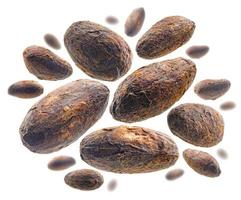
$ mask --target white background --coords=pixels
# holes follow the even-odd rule
[[[241,34],[240,23],[241,15],[239,1],[229,0],[175,0],[162,0],[154,1],[130,0],[110,1],[100,0],[95,1],[89,0],[71,0],[59,1],[41,0],[37,1],[29,0],[0,0],[0,24],[1,28],[0,39],[0,67],[1,71],[0,86],[1,97],[0,124],[1,128],[0,137],[0,152],[1,156],[0,171],[0,199],[23,199],[27,200],[60,199],[73,200],[84,199],[186,199],[240,199],[240,171],[241,167],[240,146],[241,139],[239,110],[240,104],[240,47],[241,43],[240,38]],[[68,82],[81,78],[89,78],[73,64],[63,45],[63,36],[67,28],[74,22],[81,20],[91,20],[109,27],[124,37],[130,45],[134,54],[132,67],[128,74],[140,67],[150,63],[180,56],[185,56],[185,49],[192,45],[201,44],[210,45],[210,52],[200,60],[193,60],[197,65],[197,75],[193,85],[177,104],[188,102],[197,102],[210,105],[218,110],[221,103],[227,100],[234,100],[237,104],[237,109],[230,111],[222,111],[225,121],[225,135],[223,141],[217,146],[204,150],[217,157],[216,151],[220,146],[229,152],[229,160],[218,160],[222,170],[221,176],[214,179],[201,176],[190,169],[183,160],[182,155],[173,168],[183,168],[185,172],[184,176],[178,180],[171,182],[165,181],[165,174],[168,170],[153,173],[133,175],[125,175],[102,172],[106,182],[100,189],[89,192],[85,192],[73,189],[64,184],[63,179],[66,173],[75,169],[92,168],[79,159],[79,143],[81,139],[61,151],[47,155],[41,155],[32,153],[21,144],[18,129],[29,108],[42,97],[28,100],[20,99],[7,95],[7,87],[17,81],[27,79],[37,80],[33,75],[29,74],[23,62],[22,53],[27,46],[35,44],[47,47],[43,40],[44,34],[49,32],[61,39],[63,49],[54,52],[66,59],[72,64],[74,71],[73,75],[66,80],[57,82],[39,81],[45,88],[44,95],[56,88]],[[138,57],[135,52],[135,45],[139,37],[153,24],[162,18],[171,15],[182,15],[196,22],[196,29],[192,39],[185,45],[167,56],[154,60],[145,60]],[[195,83],[206,78],[228,78],[232,83],[231,89],[226,95],[215,101],[203,101],[193,93],[193,87]],[[142,31],[134,39],[124,35],[124,22],[129,13],[135,8],[141,6],[145,7],[146,17]],[[164,132],[174,138],[180,149],[180,155],[185,148],[197,148],[184,142],[172,135],[167,126],[166,119],[168,111],[161,115],[133,125],[143,126]],[[58,172],[54,172],[47,169],[47,162],[56,155],[71,155],[77,160],[77,164],[69,170]],[[97,129],[122,124],[113,120],[107,109],[104,115],[85,135]],[[119,18],[120,23],[116,25],[107,25],[104,18],[109,15],[114,15]],[[113,178],[118,180],[118,188],[112,192],[107,191],[107,184]],[[111,90],[110,102],[112,98],[112,94],[123,78],[113,83],[104,82]]]

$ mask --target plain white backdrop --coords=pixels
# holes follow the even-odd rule
[[[1,129],[0,138],[0,152],[1,156],[0,171],[0,199],[23,199],[27,200],[60,199],[72,200],[83,199],[170,199],[193,199],[197,200],[210,199],[240,199],[240,174],[241,164],[240,149],[241,145],[240,118],[240,67],[240,57],[241,33],[240,22],[241,16],[239,0],[160,0],[156,1],[148,0],[122,0],[118,1],[110,0],[65,0],[61,1],[42,0],[38,1],[28,0],[0,0],[0,24],[1,28],[0,39],[0,67],[1,71],[0,98],[1,105],[0,122]],[[123,36],[130,45],[133,51],[133,62],[132,67],[128,74],[140,67],[150,63],[180,56],[186,57],[185,50],[192,45],[210,45],[210,51],[206,56],[198,60],[194,60],[197,66],[197,75],[192,86],[175,106],[187,102],[195,102],[209,105],[218,110],[221,103],[227,100],[234,100],[237,104],[236,110],[221,112],[225,120],[225,135],[223,141],[215,147],[203,149],[217,158],[220,164],[222,172],[220,177],[213,179],[198,175],[188,167],[181,156],[175,166],[171,168],[183,168],[185,172],[184,176],[178,180],[171,182],[165,181],[166,170],[148,174],[126,175],[102,172],[106,182],[100,189],[89,192],[85,192],[73,189],[64,184],[63,179],[66,173],[75,169],[92,168],[79,159],[79,143],[82,137],[78,141],[61,151],[47,155],[41,155],[32,153],[21,144],[18,129],[29,108],[37,101],[52,90],[73,80],[89,77],[74,65],[63,45],[63,36],[67,28],[74,22],[80,20],[90,20],[106,26]],[[22,53],[27,46],[35,44],[47,47],[43,40],[44,33],[52,33],[60,39],[62,46],[61,50],[53,51],[67,60],[72,64],[74,72],[71,77],[63,81],[52,82],[46,81],[39,81],[45,88],[44,95],[34,99],[26,100],[8,96],[7,92],[8,86],[17,81],[30,79],[37,80],[33,75],[29,74],[23,62]],[[173,15],[182,15],[196,22],[196,30],[191,40],[185,45],[169,55],[153,60],[145,60],[138,57],[135,52],[135,45],[140,36],[156,22],[164,17]],[[193,91],[194,84],[205,78],[228,78],[232,83],[231,89],[226,95],[215,101],[205,101],[196,96]],[[141,6],[145,7],[146,18],[141,31],[137,36],[132,38],[125,36],[124,31],[125,19],[133,9]],[[184,142],[172,135],[167,126],[166,117],[168,111],[161,115],[133,125],[138,125],[161,131],[171,136],[176,142],[180,151],[180,156],[185,148],[193,148],[200,149]],[[48,170],[47,164],[50,159],[58,155],[71,155],[78,161],[75,166],[65,171],[55,172]],[[97,129],[123,124],[112,119],[107,108],[104,115],[85,135]],[[218,158],[216,152],[217,148],[225,148],[229,154],[229,160],[222,160]],[[104,18],[109,15],[113,15],[119,18],[119,25],[107,25]],[[118,188],[112,192],[107,191],[107,184],[113,178],[118,180]],[[115,82],[104,82],[111,90],[110,102],[117,86],[123,78]]]

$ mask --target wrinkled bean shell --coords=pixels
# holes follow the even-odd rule
[[[188,165],[195,171],[200,174],[209,177],[218,177],[221,173],[221,171],[218,163],[214,157],[213,157],[209,154],[205,152],[192,149],[188,149],[183,152],[183,156]]]
[[[117,120],[125,122],[134,122],[144,120],[158,115],[165,111],[169,108],[182,97],[185,92],[190,86],[196,74],[196,69],[195,65],[192,61],[181,58],[175,58],[177,59],[167,60],[162,62],[150,64],[135,71],[124,80],[119,86],[114,96],[110,109],[112,116]]]
[[[186,43],[191,37],[194,31],[195,27],[195,23],[188,19],[184,17],[180,16],[170,16],[172,17],[167,17],[153,25],[139,40],[137,44],[136,49],[138,55],[143,58],[150,59],[157,58],[168,54],[172,52]]]
[[[106,108],[108,101],[109,91],[107,87],[99,82],[89,80],[85,80],[78,80],[65,85],[57,89],[50,93],[31,108],[27,114],[20,128],[20,133],[23,144],[31,151],[39,153],[51,153],[69,145],[76,140],[90,128],[102,115]]]
[[[105,128],[88,135],[84,138],[80,144],[80,152],[82,160],[95,168],[111,172],[120,173],[142,173],[151,172],[167,168],[173,165],[178,158],[178,150],[176,145],[172,139],[166,135],[156,131],[144,128],[138,127],[118,126],[120,127]]]
[[[64,180],[66,184],[73,188],[86,191],[94,190],[98,188],[103,184],[104,180],[102,175],[98,172],[93,170],[87,169],[83,169],[81,170],[77,170],[69,173],[65,176]]]
[[[114,32],[107,28],[98,24],[92,22],[86,21],[79,21],[71,25],[66,32],[64,38],[64,42],[67,49],[70,55],[77,66],[81,69],[88,75],[92,77],[97,79],[109,81],[113,81],[121,77],[126,74],[129,69],[131,65],[132,56],[131,51],[128,45],[123,38]]]
[[[203,99],[208,100],[215,100],[220,97],[224,95],[230,88],[231,87],[231,83],[229,80],[223,79],[207,79],[202,81],[201,81],[195,85],[194,91],[197,95]]]
[[[38,46],[30,46],[24,50],[23,55],[25,64],[29,72],[36,76],[37,78],[45,80],[49,80],[53,81],[60,80],[64,79],[68,77],[72,74],[72,68],[70,64],[49,50],[45,48]]]
[[[145,18],[145,12],[144,8],[140,7],[142,8],[137,8],[132,11],[132,12],[128,17],[125,24],[125,32],[127,35],[132,37],[138,34],[138,33],[141,29]]]
[[[203,57],[204,56],[208,53],[209,49],[209,47],[204,45],[199,45],[201,46],[193,46],[189,47],[186,51],[186,53],[189,57],[198,59],[199,58]]]
[[[67,169],[75,164],[76,162],[74,158],[67,156],[60,156],[53,158],[48,164],[48,168],[55,171]]]
[[[48,33],[49,34],[45,34],[44,37],[45,42],[51,47],[55,49],[60,49],[61,47],[59,40],[53,35]]]
[[[199,104],[186,103],[178,106],[170,111],[167,118],[169,127],[172,133],[181,139],[189,143],[197,146],[206,147],[211,147],[217,144],[222,140],[224,131],[224,122],[221,114],[212,108],[211,107]]]
[[[181,177],[182,175],[183,177],[184,171],[185,170],[179,169],[175,169],[170,171],[166,174],[166,179],[170,181],[175,180]]]
[[[23,98],[32,98],[40,96],[43,92],[44,90],[43,86],[38,83],[38,82],[30,80],[25,80],[27,81],[20,81],[13,84],[8,88],[8,94],[16,97]]]

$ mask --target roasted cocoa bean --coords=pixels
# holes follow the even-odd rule
[[[80,145],[80,152],[82,160],[95,168],[117,173],[142,173],[151,172],[167,168],[173,165],[178,158],[178,150],[176,145],[172,139],[168,136],[159,132],[149,129],[138,127],[118,126],[120,127],[105,128],[88,135],[82,141]]]
[[[221,114],[212,108],[211,107],[199,104],[186,103],[178,106],[170,111],[167,118],[169,127],[172,133],[183,140],[189,143],[197,146],[206,147],[211,147],[217,144],[222,140],[224,131],[224,122]]]
[[[23,81],[19,81],[11,85],[8,89],[8,94],[19,98],[32,98],[40,96],[43,92],[44,90],[43,86],[38,83],[38,82],[30,80],[27,80]]]
[[[137,70],[127,77],[119,86],[115,93],[113,101],[111,105],[110,111],[113,117],[117,120],[125,122],[134,122],[144,120],[155,116],[160,114],[165,111],[169,108],[182,97],[185,92],[190,86],[196,74],[196,69],[195,65],[192,61],[181,58],[175,58],[177,59],[168,60],[161,62],[148,65]]]
[[[108,101],[109,91],[107,87],[99,82],[89,80],[85,80],[78,80],[65,85],[57,89],[50,93],[31,108],[25,118],[20,128],[20,133],[23,144],[31,151],[39,153],[51,153],[69,145],[76,140],[90,128],[102,115],[107,105]]]
[[[168,54],[172,52],[186,43],[191,37],[194,31],[195,27],[195,23],[188,19],[184,17],[180,16],[170,16],[172,17],[167,17],[153,25],[139,40],[137,44],[136,49],[138,55],[143,58],[150,59],[157,58]]]
[[[53,81],[60,80],[64,79],[68,77],[72,74],[72,68],[70,64],[49,50],[45,48],[38,46],[30,46],[24,50],[23,55],[25,64],[29,72],[36,76],[37,78],[45,80],[49,80]]]
[[[131,61],[132,57],[130,48],[123,38],[109,29],[105,27],[95,23],[87,21],[81,21],[72,24],[65,33],[64,40],[65,45],[70,55],[77,66],[90,76],[97,79],[109,81],[113,81],[121,77],[126,74],[129,69],[131,65]]]

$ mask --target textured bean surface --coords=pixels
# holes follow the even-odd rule
[[[119,19],[114,16],[109,16],[107,17],[106,18],[106,22],[110,24],[117,24],[119,20],[117,20]]]
[[[90,165],[96,168],[112,172],[121,173],[140,173],[151,172],[167,168],[173,165],[178,158],[178,150],[176,145],[172,139],[166,135],[159,132],[144,128],[138,127],[119,126],[117,127],[107,128],[94,132],[83,139],[80,145],[80,152],[82,160],[83,160]]]
[[[48,33],[49,34],[45,34],[44,37],[45,42],[51,47],[55,49],[60,49],[61,47],[59,40],[52,34]]]
[[[83,170],[78,170],[71,172],[65,176],[64,180],[66,184],[70,186],[71,187],[81,190],[89,191],[90,190],[94,190],[98,188],[103,184],[104,180],[102,175],[98,172],[93,170],[87,169],[81,169]]]
[[[198,45],[200,46],[195,45],[197,46],[192,46],[187,49],[186,52],[187,55],[192,58],[200,58],[204,56],[208,53],[209,49],[209,47],[205,45]]]
[[[72,74],[72,68],[70,64],[49,50],[45,48],[38,46],[30,46],[24,50],[23,55],[25,64],[29,72],[36,76],[37,78],[45,80],[49,80],[53,81],[60,80],[64,79],[68,77]]]
[[[8,89],[8,94],[16,97],[23,98],[33,98],[39,96],[43,93],[44,89],[43,86],[38,83],[38,82],[30,80],[25,80],[27,81],[19,81],[11,85]]]
[[[183,177],[184,171],[185,170],[179,169],[175,169],[170,171],[166,174],[166,179],[171,181],[174,180],[175,180],[181,177],[182,175]]]
[[[59,88],[50,93],[31,108],[25,118],[20,128],[20,132],[23,144],[33,152],[42,153],[50,153],[58,150],[68,145],[78,139],[83,134],[101,117],[107,106],[109,91],[107,87],[99,82],[87,80],[77,80]]]
[[[220,109],[223,110],[230,110],[235,108],[236,106],[236,104],[232,101],[229,101],[225,102],[220,105]]]
[[[109,29],[105,27],[95,23],[87,21],[81,21],[72,24],[68,29],[65,34],[64,41],[67,49],[75,64],[87,74],[92,77],[95,78],[108,81],[113,81],[117,79],[126,74],[130,67],[132,58],[131,51],[128,45],[121,36],[118,35]]]
[[[74,165],[76,163],[75,159],[69,156],[58,156],[54,158],[48,163],[48,168],[52,170],[56,170],[55,171],[67,169]]]
[[[180,16],[170,16],[172,17],[167,17],[153,25],[139,40],[136,47],[137,54],[141,57],[148,59],[158,58],[158,57],[166,55],[172,52],[178,48],[186,43],[191,37],[194,31],[195,27],[195,23],[188,19],[184,17]]]
[[[127,77],[119,86],[115,93],[113,101],[111,105],[110,111],[113,117],[117,120],[125,122],[134,122],[144,120],[155,116],[160,114],[166,110],[170,107],[182,97],[185,92],[190,86],[196,74],[196,69],[195,65],[192,61],[181,58],[175,58],[177,59],[168,60],[161,62],[148,65],[137,70]]]
[[[188,104],[183,104],[175,108],[170,111],[167,118],[169,127],[172,133],[188,143],[198,146],[205,147],[209,147],[213,146],[217,144],[222,140],[224,131],[224,122],[222,117],[220,113],[219,113],[211,107],[199,104],[195,104],[187,103]]]
[[[230,88],[231,87],[231,83],[229,80],[223,79],[208,79],[201,81],[195,85],[194,92],[200,97],[206,100],[215,100],[220,97],[224,95]]]
[[[125,33],[129,36],[133,36],[137,35],[140,30],[141,30],[145,17],[145,12],[144,8],[140,7],[142,8],[138,8],[134,9],[128,17],[125,23]]]
[[[195,171],[200,174],[205,176],[212,177],[216,177],[220,175],[221,173],[221,171],[218,163],[214,157],[213,157],[209,154],[205,152],[192,149],[188,149],[183,152],[183,156],[188,165]]]

